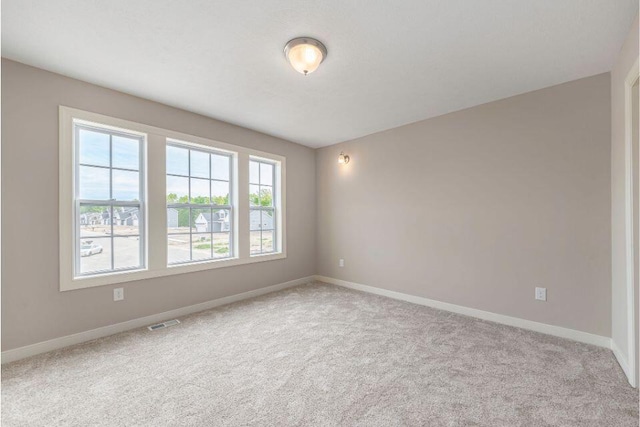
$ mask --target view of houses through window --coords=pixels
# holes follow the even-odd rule
[[[60,227],[67,239],[61,243],[61,253],[70,255],[74,262],[61,264],[61,276],[67,289],[131,280],[142,275],[153,276],[268,260],[286,256],[281,240],[285,230],[279,229],[284,211],[281,177],[284,172],[284,158],[210,140],[190,142],[167,135],[162,138],[165,144],[147,143],[149,128],[134,123],[113,121],[105,116],[95,120],[75,117],[64,123],[69,136],[61,139],[61,146],[68,161],[67,175],[62,177],[69,189],[61,194],[61,217],[70,219]],[[156,164],[147,164],[146,155],[156,157],[163,149],[166,155],[165,168]],[[244,202],[240,212],[234,191],[245,197],[249,196],[248,211]],[[166,226],[157,221],[158,213],[166,208]],[[238,160],[249,163],[247,168],[236,169]],[[241,222],[249,230],[237,230],[237,217]],[[165,247],[150,244],[163,240],[167,243]],[[75,111],[80,116],[89,116],[93,114]],[[241,183],[242,189],[236,188],[237,180]],[[151,189],[147,195],[147,178]],[[164,131],[155,129],[156,136]]]
[[[167,191],[168,264],[174,264],[214,259],[233,257],[232,238],[233,223],[231,193],[231,154],[176,144],[168,144],[166,153],[167,163]]]
[[[253,255],[271,253],[276,250],[276,231],[274,190],[275,180],[275,164],[257,159],[251,159],[250,164],[250,252]]]
[[[77,148],[76,213],[77,217],[76,248],[76,275],[81,275],[142,268],[144,246],[141,241],[144,220],[141,209],[142,191],[142,136],[77,124],[75,128],[75,133]]]

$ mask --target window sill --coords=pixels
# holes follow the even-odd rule
[[[182,264],[169,266],[159,269],[149,269],[109,273],[98,275],[81,277],[75,278],[69,282],[60,281],[60,291],[68,291],[106,285],[122,283],[159,277],[175,275],[241,265],[277,260],[286,258],[286,253],[280,252],[254,256],[247,258],[231,258],[205,261],[187,264]]]

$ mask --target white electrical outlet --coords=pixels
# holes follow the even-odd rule
[[[124,289],[122,288],[115,288],[113,291],[113,300],[115,301],[119,301],[124,300]]]
[[[344,259],[339,259],[339,267],[344,267]]]
[[[546,288],[538,287],[536,287],[535,290],[535,298],[536,300],[545,301],[547,300],[547,292]]]

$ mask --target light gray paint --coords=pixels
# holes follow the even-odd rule
[[[12,62],[3,59],[3,121],[2,184],[3,204],[2,315],[3,351],[17,347],[317,273],[499,313],[609,336],[611,332],[611,278],[609,188],[610,92],[609,74],[596,76],[409,125],[317,151],[203,117]],[[285,155],[288,167],[288,205],[289,259],[125,284],[126,301],[112,303],[112,286],[58,293],[57,164],[57,104],[61,104]],[[548,286],[550,300],[544,304],[533,300],[533,286]],[[338,168],[337,156],[342,149],[351,156],[351,164]],[[50,206],[51,216],[41,216],[42,206]],[[337,268],[337,258],[346,258],[346,268]]]
[[[263,287],[315,274],[315,155],[312,149],[208,118],[2,59],[2,349],[6,350]],[[59,292],[58,239],[58,105],[63,105],[265,151],[287,157],[287,207],[288,255],[286,259],[108,286],[65,292]],[[125,287],[125,301],[113,303],[113,287]]]
[[[610,144],[610,75],[606,73],[401,127],[317,150],[318,240],[318,274],[465,306],[606,336],[611,335]],[[534,301],[535,286],[548,288],[548,302]],[[338,166],[337,157],[342,150],[352,158],[348,165]],[[338,258],[345,258],[345,268],[338,268]]]
[[[628,347],[627,275],[625,203],[626,186],[625,175],[625,80],[638,55],[639,46],[638,35],[639,29],[637,16],[619,53],[611,74],[611,184],[612,254],[612,339],[625,356],[628,354]]]
[[[2,55],[15,60],[316,147],[356,138],[397,126],[560,83],[609,71],[638,9],[638,0],[481,0],[404,0],[400,1],[288,0],[203,1],[135,0],[87,1],[83,0],[3,0],[2,5]],[[328,46],[328,58],[314,74],[305,77],[295,72],[284,59],[283,48],[288,39],[308,35],[318,38]]]

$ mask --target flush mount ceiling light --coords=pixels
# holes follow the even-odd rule
[[[327,49],[320,41],[307,37],[300,37],[289,41],[284,48],[284,52],[287,59],[293,68],[300,73],[306,75],[316,70],[327,55]]]

